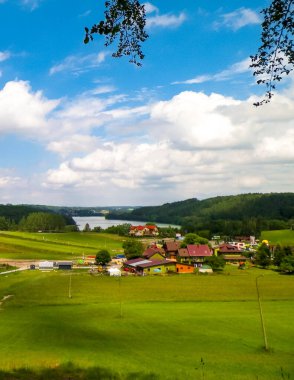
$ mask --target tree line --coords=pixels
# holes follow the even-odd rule
[[[183,231],[187,233],[191,232],[195,232],[200,235],[208,238],[215,234],[226,236],[245,235],[253,235],[258,236],[262,230],[273,230],[290,228],[294,223],[294,193],[272,193],[266,194],[256,193],[254,194],[245,194],[233,196],[222,196],[201,200],[195,198],[173,203],[167,203],[161,206],[153,206],[143,207],[135,209],[131,212],[122,214],[110,213],[108,219],[114,219],[137,220],[139,221],[146,220],[157,223],[168,223],[181,225]]]
[[[63,215],[51,212],[39,211],[33,207],[20,205],[21,206],[5,205],[0,205],[0,230],[5,231],[19,231],[36,232],[40,231],[45,232],[54,232],[73,231],[77,230],[76,224],[72,218],[66,215]]]

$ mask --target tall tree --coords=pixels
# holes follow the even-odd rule
[[[263,268],[267,268],[270,265],[271,261],[271,256],[269,248],[266,244],[262,243],[260,247],[259,245],[255,258],[255,263]]]
[[[142,243],[138,240],[127,240],[129,241],[125,241],[122,246],[124,250],[125,255],[129,261],[130,258],[131,259],[136,258],[141,256],[144,250],[144,247]]]
[[[110,254],[107,250],[103,249],[104,250],[100,250],[96,255],[96,256],[95,260],[97,264],[104,265],[108,264],[111,260],[111,258]]]

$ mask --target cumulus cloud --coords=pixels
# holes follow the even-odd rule
[[[70,99],[49,100],[40,92],[34,92],[27,82],[16,81],[7,83],[0,92],[0,133],[16,133],[22,136],[37,136],[50,153],[55,153],[59,164],[48,166],[42,177],[36,174],[33,184],[37,200],[45,192],[54,198],[52,194],[65,194],[79,203],[80,194],[86,194],[84,204],[111,202],[134,204],[154,204],[206,194],[210,195],[236,193],[247,191],[291,191],[294,158],[293,147],[294,139],[293,124],[294,112],[293,91],[276,94],[269,106],[256,108],[252,106],[254,99],[240,100],[218,94],[208,94],[192,91],[181,92],[167,100],[132,106],[120,95],[109,96],[107,91],[97,96],[86,94]],[[19,174],[0,173],[1,196],[19,178]],[[235,69],[242,70],[242,64]],[[43,183],[43,190],[38,186]]]
[[[32,134],[36,133],[39,135],[49,131],[42,129],[46,127],[48,115],[58,106],[60,100],[49,100],[44,97],[41,91],[33,92],[28,82],[22,81],[12,81],[5,84],[4,88],[0,92],[0,133],[15,133]]]
[[[65,139],[54,141],[49,142],[47,146],[48,150],[59,154],[60,156],[64,158],[72,154],[76,154],[81,152],[85,153],[91,151],[95,149],[99,142],[98,138],[94,136],[76,134],[65,137],[67,138]]]
[[[252,99],[241,101],[218,94],[208,95],[191,91],[181,93],[168,100],[155,103],[150,107],[149,118],[137,126],[148,125],[148,142],[140,142],[139,138],[126,142],[102,141],[90,152],[63,162],[60,167],[47,172],[47,177],[44,183],[47,187],[60,188],[72,186],[78,191],[88,191],[95,188],[101,195],[107,190],[107,196],[115,196],[124,199],[136,200],[140,193],[142,203],[156,204],[168,199],[183,199],[202,193],[215,195],[222,193],[228,194],[249,191],[290,191],[289,179],[293,170],[293,150],[294,136],[291,125],[294,114],[294,105],[284,96],[277,96],[267,111],[252,107]],[[161,197],[159,202],[153,196]],[[270,122],[273,115],[278,115]]]
[[[246,8],[242,7],[232,12],[224,14],[220,16],[220,21],[216,22],[213,26],[217,29],[224,27],[231,29],[235,31],[244,27],[248,25],[260,24],[261,20],[260,16],[254,11],[248,8]]]

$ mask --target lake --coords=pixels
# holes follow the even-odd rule
[[[134,225],[144,225],[148,222],[142,221],[117,220],[105,219],[105,217],[101,216],[86,216],[84,217],[73,217],[74,220],[81,231],[82,231],[87,223],[88,223],[91,229],[95,227],[100,227],[103,229],[105,229],[111,226],[115,226],[126,223]],[[168,226],[181,228],[180,227],[180,226],[168,224],[161,223],[157,223],[155,224],[159,227],[168,227]]]

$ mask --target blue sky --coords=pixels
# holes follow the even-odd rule
[[[143,46],[145,57],[141,69],[130,64],[126,58],[112,59],[113,47],[104,48],[103,39],[97,37],[93,43],[83,45],[84,27],[101,20],[104,1],[26,0],[0,0],[0,161],[0,202],[66,205],[153,205],[195,197],[203,199],[211,196],[252,192],[293,191],[293,122],[294,116],[293,77],[289,77],[280,86],[271,104],[258,108],[251,105],[265,90],[256,85],[249,66],[249,56],[256,52],[259,41],[261,17],[259,12],[270,1],[169,1],[159,0],[146,3],[148,32],[150,37]]]

